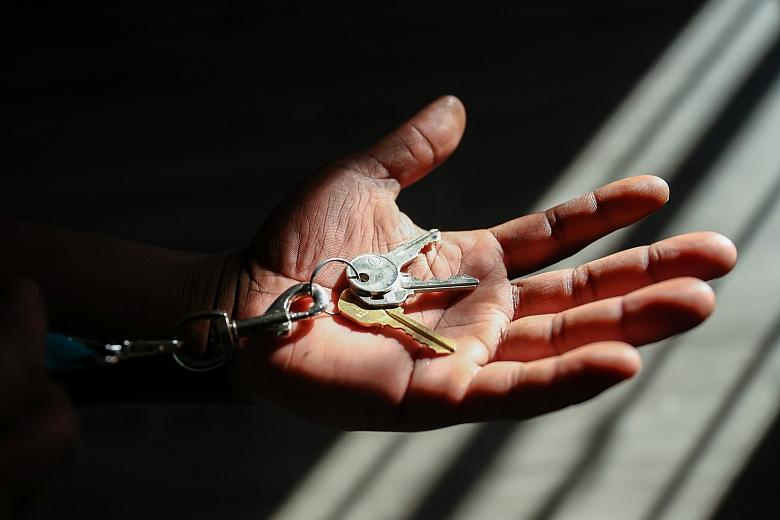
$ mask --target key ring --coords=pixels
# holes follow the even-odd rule
[[[309,284],[312,285],[316,276],[322,268],[323,268],[329,263],[334,262],[338,262],[343,263],[350,267],[354,273],[354,276],[347,278],[354,278],[358,276],[358,272],[352,262],[344,258],[337,257],[333,257],[321,261],[317,264],[311,275],[310,279]]]
[[[313,271],[309,281],[309,285],[313,286],[315,277],[319,272],[324,267],[329,263],[334,262],[338,262],[346,264],[350,268],[351,268],[354,274],[353,276],[347,276],[348,279],[358,278],[359,274],[352,262],[344,258],[338,257],[333,257],[321,261],[318,263]],[[324,308],[322,312],[329,315],[334,316],[338,314],[331,312]]]
[[[178,321],[174,327],[174,337],[178,338],[185,327],[197,321],[208,320],[208,333],[207,346],[216,344],[221,347],[222,351],[218,356],[202,359],[197,359],[184,354],[181,348],[173,351],[172,356],[178,365],[190,371],[197,372],[203,372],[218,368],[226,363],[232,355],[235,349],[235,336],[234,323],[225,311],[217,310],[210,310],[191,313]]]

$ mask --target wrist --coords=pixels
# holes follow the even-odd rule
[[[204,255],[189,265],[181,287],[179,301],[179,310],[176,321],[192,313],[215,310],[224,311],[231,318],[235,312],[238,281],[241,270],[241,251],[233,251],[218,254]],[[186,354],[196,358],[204,356],[208,345],[208,329],[205,322],[195,321],[192,326],[175,332],[184,336]]]
[[[193,262],[190,266],[183,282],[180,299],[180,317],[193,312],[204,310],[222,310],[232,317],[236,306],[236,300],[242,261],[242,251],[232,251],[218,254],[205,255]]]
[[[231,319],[246,318],[247,306],[252,304],[252,294],[263,293],[247,265],[246,250],[239,250],[223,253],[204,256],[191,265],[183,286],[181,300],[181,316],[201,310],[218,310],[225,311]],[[262,399],[255,384],[259,378],[265,380],[266,378],[259,375],[257,361],[254,357],[253,349],[247,349],[246,341],[239,341],[234,352],[225,369],[228,392],[233,401],[237,403],[255,403]],[[209,356],[207,345],[208,329],[199,331],[187,331],[194,335],[184,337],[186,354],[196,357]],[[254,381],[247,386],[245,381]],[[187,345],[195,345],[188,349]]]

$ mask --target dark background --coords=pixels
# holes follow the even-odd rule
[[[522,214],[563,169],[703,2],[671,0],[583,2],[555,1],[464,7],[454,5],[268,6],[217,9],[153,4],[85,8],[55,3],[3,8],[2,27],[8,56],[2,80],[3,119],[1,212],[83,229],[99,230],[171,247],[215,252],[244,246],[270,209],[318,164],[370,143],[442,93],[459,95],[468,109],[468,128],[460,148],[446,165],[401,195],[400,206],[422,226],[452,229],[489,225]],[[153,407],[80,410],[82,441],[73,466],[38,505],[39,517],[262,517],[280,503],[339,432],[311,426],[267,407]]]
[[[279,198],[323,162],[371,143],[435,97],[450,93],[460,96],[468,108],[468,129],[461,149],[442,170],[402,196],[402,205],[423,225],[453,229],[486,225],[517,216],[563,168],[701,2],[632,2],[550,2],[473,8],[425,5],[309,8],[175,9],[163,5],[76,9],[64,5],[26,10],[4,20],[12,54],[4,82],[8,118],[4,175],[10,184],[0,200],[3,210],[44,220],[108,231],[164,245],[210,251],[243,246]]]

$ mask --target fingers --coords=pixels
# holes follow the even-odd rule
[[[502,419],[523,419],[547,413],[594,397],[608,388],[634,375],[640,369],[641,361],[635,349],[628,344],[617,342],[604,342],[588,345],[556,357],[525,363],[509,361],[500,361],[487,364],[480,371],[469,386],[461,406],[461,421],[471,422]]]
[[[495,227],[491,229],[504,251],[504,260],[511,277],[519,276],[555,262],[574,253],[595,240],[639,220],[659,208],[668,200],[669,192],[667,184],[662,179],[652,176],[636,176],[611,183],[592,192],[539,213],[523,216]]]
[[[417,181],[450,156],[457,146],[464,131],[466,118],[463,104],[455,96],[444,96],[434,101],[381,140],[363,152],[342,161],[349,170],[357,171],[373,179],[392,179],[398,182],[385,185],[397,195],[399,188],[403,188]]]
[[[677,278],[637,290],[626,295],[593,302],[558,313],[526,317],[512,322],[496,354],[498,360],[529,361],[557,355],[592,342],[611,340],[622,341],[637,346],[657,341],[693,328],[708,317],[714,307],[715,300],[713,291],[706,283],[694,278]]]
[[[566,269],[544,273],[521,280],[515,284],[517,290],[515,318],[537,314],[553,313],[594,301],[621,295],[660,281],[689,276],[706,280],[725,275],[734,267],[737,257],[736,248],[728,238],[713,232],[695,232],[666,239],[647,246],[639,247],[617,253],[582,265],[573,269]]]

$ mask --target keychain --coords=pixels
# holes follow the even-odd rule
[[[206,371],[218,368],[226,363],[232,355],[239,338],[259,333],[263,330],[270,330],[280,336],[289,335],[294,322],[316,316],[324,311],[328,303],[329,295],[323,287],[313,283],[299,283],[290,287],[277,298],[263,315],[244,320],[233,320],[222,310],[199,311],[183,317],[174,327],[175,333],[173,339],[161,340],[125,340],[119,343],[106,344],[89,340],[50,334],[47,340],[47,365],[50,370],[63,370],[87,368],[91,365],[111,366],[127,360],[170,353],[179,365],[190,371]],[[184,329],[200,321],[205,321],[209,327],[208,348],[217,351],[216,355],[201,359],[192,358],[184,353],[185,341],[178,339]],[[298,299],[307,296],[312,298],[312,304],[304,311],[291,311],[292,304]]]
[[[291,286],[276,299],[263,315],[243,320],[233,320],[223,310],[210,310],[193,313],[182,318],[174,328],[174,338],[165,340],[126,340],[120,343],[103,344],[93,341],[50,334],[47,343],[47,363],[50,369],[82,368],[86,364],[109,366],[131,359],[170,353],[179,365],[190,371],[209,371],[224,365],[232,356],[239,338],[257,334],[264,330],[270,330],[280,336],[288,335],[296,321],[313,318],[323,313],[336,315],[326,310],[329,299],[328,291],[313,281],[321,269],[331,262],[345,263],[349,288],[341,292],[337,307],[338,314],[363,327],[389,326],[403,331],[416,341],[439,354],[448,354],[456,351],[456,343],[406,315],[401,305],[413,294],[432,291],[474,290],[480,281],[468,275],[456,275],[444,280],[437,279],[419,280],[402,270],[426,247],[442,240],[439,230],[433,229],[422,235],[406,242],[386,253],[366,253],[349,260],[342,258],[330,258],[322,261],[314,269],[308,283],[302,282]],[[199,359],[186,355],[183,348],[186,342],[180,338],[184,329],[204,320],[208,325],[207,349],[216,351],[215,355]],[[291,311],[293,303],[301,297],[310,297],[313,302],[304,311]]]

